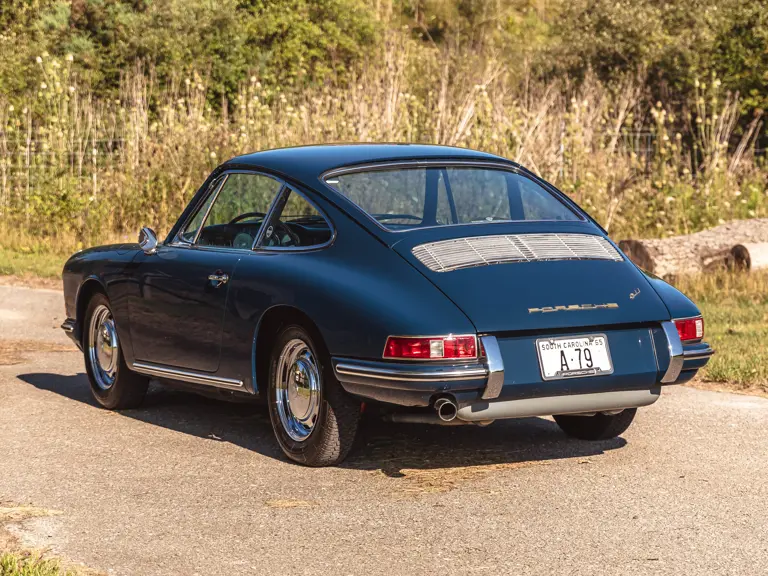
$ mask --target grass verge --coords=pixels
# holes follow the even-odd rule
[[[34,278],[55,279],[60,278],[61,273],[66,257],[59,254],[44,252],[27,252],[0,247],[0,275],[10,275],[22,278]]]
[[[715,348],[716,354],[701,373],[699,379],[705,383],[724,383],[729,390],[768,395],[768,301],[768,272],[762,271],[745,274],[722,273],[684,278],[677,283],[677,287],[692,298],[699,306],[705,319],[706,340]]]
[[[40,556],[30,552],[13,553],[9,552],[0,554],[0,576],[75,576],[78,574],[71,570],[62,568],[58,561],[54,559],[46,559]]]
[[[0,500],[0,576],[95,576],[101,573],[82,566],[75,566],[65,561],[49,557],[46,550],[29,550],[20,548],[18,540],[7,528],[6,524],[22,522],[31,518],[60,515],[60,511],[39,508],[29,505],[18,505]]]

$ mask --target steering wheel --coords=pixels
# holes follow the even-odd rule
[[[248,213],[241,214],[237,216],[227,223],[228,225],[232,225],[240,221],[248,218],[257,217],[265,218],[267,214],[260,212],[246,212]]]
[[[273,227],[272,233],[264,239],[264,244],[268,246],[283,246],[282,236],[287,235],[290,239],[293,246],[301,246],[301,242],[299,236],[284,223],[278,220]]]

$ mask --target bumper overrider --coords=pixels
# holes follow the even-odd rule
[[[80,334],[77,323],[74,319],[68,318],[62,323],[61,328],[67,335],[76,345],[80,349],[82,350],[82,345],[80,337]]]
[[[545,386],[528,388],[533,391],[525,397],[516,396],[512,399],[500,399],[505,383],[505,367],[497,338],[489,335],[479,337],[485,352],[485,359],[474,363],[448,364],[410,361],[406,362],[371,361],[333,357],[333,365],[336,377],[347,391],[360,397],[407,407],[428,407],[437,399],[447,397],[455,401],[457,419],[466,422],[485,422],[497,419],[568,414],[585,414],[601,412],[613,412],[650,405],[659,398],[662,385],[677,384],[690,380],[715,352],[704,342],[683,345],[674,323],[669,321],[650,331],[658,375],[655,384],[641,389],[626,389],[618,382],[599,392],[573,393],[573,389],[578,387],[573,379],[562,380],[565,386],[552,395]],[[510,386],[519,384],[510,374],[505,385]]]

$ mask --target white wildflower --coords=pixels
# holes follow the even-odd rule
[[[39,65],[40,64],[43,62],[42,57],[38,56],[36,57],[36,61]]]
[[[68,54],[67,54],[65,58],[67,62],[72,62],[73,60],[74,59],[72,54],[70,53]]]

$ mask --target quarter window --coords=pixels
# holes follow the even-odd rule
[[[274,199],[282,186],[281,182],[265,175],[245,173],[234,173],[227,175],[217,194],[211,196],[194,217],[181,237],[190,242],[196,240],[197,244],[205,246],[228,247],[240,249],[251,249]],[[198,235],[197,230],[204,219],[204,223]]]
[[[278,218],[272,220],[272,224],[267,229],[264,235],[263,246],[269,248],[302,248],[323,245],[330,241],[332,237],[332,230],[329,224],[319,211],[302,196],[293,190],[289,190],[287,198]]]

